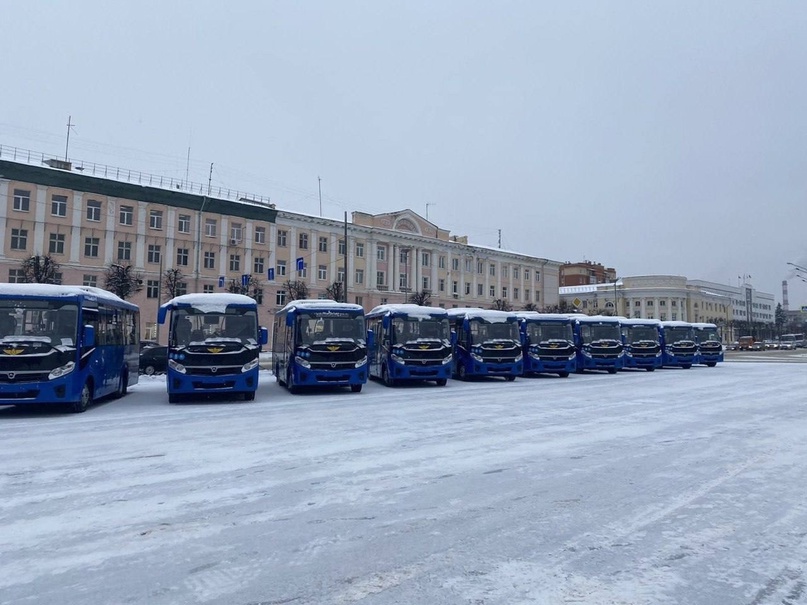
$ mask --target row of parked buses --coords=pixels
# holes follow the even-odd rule
[[[360,306],[321,300],[303,300],[290,303],[276,315],[272,348],[274,372],[279,383],[294,391],[301,387],[320,385],[349,386],[357,393],[368,378],[377,378],[389,386],[408,381],[432,381],[444,386],[450,378],[465,379],[484,376],[499,376],[511,381],[521,375],[553,373],[563,377],[589,370],[602,370],[613,374],[622,369],[635,368],[650,371],[666,366],[689,368],[695,364],[714,366],[723,359],[723,349],[717,326],[713,324],[568,314],[544,314],[532,312],[510,312],[472,308],[445,309],[408,304],[382,305],[365,314]]]
[[[690,367],[697,363],[713,366],[724,358],[716,325],[596,316],[507,312],[474,308],[446,309],[405,304],[380,306],[365,314],[362,306],[325,300],[298,300],[290,303],[275,314],[272,347],[272,367],[278,382],[293,392],[307,386],[345,386],[358,393],[369,378],[376,378],[391,386],[403,381],[432,381],[444,386],[450,378],[465,379],[481,376],[498,376],[510,380],[525,374],[555,373],[563,377],[590,369],[614,373],[623,368],[643,368],[650,371],[663,366]],[[75,412],[84,411],[96,398],[122,395],[138,380],[139,308],[106,291],[90,287],[31,284],[1,284],[0,289],[0,405],[59,404]],[[259,326],[256,300],[239,294],[208,293],[177,296],[160,307],[157,322],[168,325],[168,355],[166,386],[170,403],[203,394],[232,393],[252,401],[257,389],[261,346],[268,343],[268,329]]]

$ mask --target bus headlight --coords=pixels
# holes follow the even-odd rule
[[[51,380],[62,377],[72,372],[75,368],[75,363],[71,361],[66,364],[51,371],[48,376],[48,379]]]
[[[394,353],[390,355],[391,360],[398,364],[405,365],[405,360],[397,354]]]
[[[252,370],[258,366],[259,362],[257,358],[250,361],[243,365],[241,369],[242,373],[251,371]]]
[[[515,363],[518,363],[522,361],[523,359],[523,354],[521,353],[519,353],[514,360]]]
[[[476,361],[482,363],[484,362],[484,360],[482,356],[476,353],[472,352],[471,355],[472,358]]]
[[[169,368],[179,373],[184,374],[187,372],[185,366],[172,359],[168,359],[168,364]]]
[[[356,362],[355,367],[355,368],[359,368],[367,364],[367,356],[364,356]]]
[[[297,364],[304,368],[308,369],[312,368],[309,362],[300,356],[299,355],[294,357]]]
[[[576,353],[573,353],[569,355],[568,359],[569,361],[577,359],[576,358]]]
[[[450,354],[442,360],[442,364],[444,365],[449,364],[453,361],[453,356],[454,355]]]

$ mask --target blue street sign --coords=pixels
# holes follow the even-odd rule
[[[299,272],[303,271],[305,267],[304,261],[304,257],[298,257],[296,260],[296,270]]]
[[[274,280],[274,272],[275,272],[274,268],[269,268],[267,271],[267,280],[272,281]]]
[[[225,278],[224,276],[220,276],[218,282],[218,286],[220,287],[224,287],[225,283]]]
[[[248,274],[243,274],[241,277],[242,286],[245,287],[249,286],[250,275]]]

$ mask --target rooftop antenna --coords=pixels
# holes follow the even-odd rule
[[[188,186],[189,178],[189,166],[190,160],[191,148],[190,146],[188,147],[186,163],[185,182],[185,183],[186,188]]]
[[[322,217],[322,205],[321,184],[321,179],[318,175],[318,180],[319,200],[319,209],[320,217]]]
[[[501,229],[498,229],[498,248],[501,249]]]
[[[431,206],[438,205],[435,203],[426,203],[425,206],[426,210],[426,214],[425,216],[426,220],[429,220],[429,207]]]
[[[209,176],[208,183],[208,188],[207,195],[210,196],[211,192],[211,186],[213,167],[214,163],[211,163],[210,166]]]
[[[69,139],[70,135],[71,128],[73,128],[75,124],[72,124],[72,116],[69,116],[68,120],[67,129],[67,134],[65,154],[65,162],[69,161],[68,160]]]

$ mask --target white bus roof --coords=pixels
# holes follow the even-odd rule
[[[229,293],[194,293],[177,296],[165,303],[162,307],[171,308],[182,306],[189,306],[204,313],[224,313],[228,305],[249,306],[256,306],[257,304],[255,300],[245,295]]]

